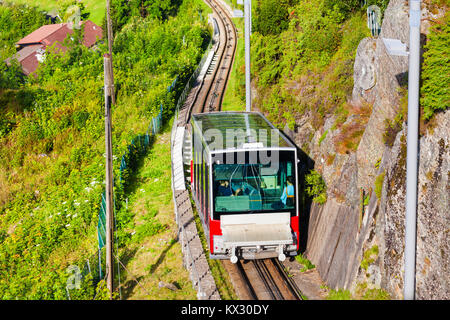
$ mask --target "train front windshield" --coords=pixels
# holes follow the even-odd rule
[[[278,151],[279,156],[276,162],[271,162],[267,164],[258,163],[259,157],[253,162],[246,151],[245,161],[236,164],[214,163],[213,168],[213,190],[214,212],[214,219],[219,219],[221,214],[245,213],[258,212],[258,213],[288,211],[295,215],[296,174],[295,165],[295,154],[291,151]]]

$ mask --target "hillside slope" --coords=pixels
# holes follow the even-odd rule
[[[66,43],[70,49],[64,54],[49,51],[35,78],[22,79],[19,74],[2,72],[0,99],[2,103],[0,114],[0,222],[0,299],[68,299],[66,284],[71,274],[66,270],[73,267],[89,269],[92,274],[83,278],[82,288],[70,293],[72,299],[102,298],[102,294],[96,294],[98,280],[97,229],[101,196],[104,186],[104,147],[103,53],[107,52],[106,44],[99,44],[97,50],[88,50],[77,41],[79,34]],[[207,21],[201,14],[206,7],[201,0],[168,1],[163,1],[165,17],[160,18],[150,13],[131,12],[117,13],[114,18],[122,18],[123,25],[116,31],[113,51],[115,83],[117,102],[112,109],[112,132],[115,185],[115,203],[117,211],[124,206],[129,186],[127,182],[132,167],[129,160],[136,157],[133,139],[147,132],[150,122],[162,106],[164,122],[168,120],[173,113],[176,98],[198,63],[209,40]],[[118,244],[123,246],[131,236],[130,231],[119,225]],[[120,167],[123,154],[128,162],[128,168],[121,172]],[[6,76],[13,78],[16,82],[4,81]]]

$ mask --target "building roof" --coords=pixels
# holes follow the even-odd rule
[[[84,38],[83,43],[86,47],[90,47],[96,43],[98,39],[102,39],[103,33],[103,29],[91,21],[89,20],[88,20],[84,22]]]
[[[39,44],[34,45],[26,46],[11,57],[6,59],[5,61],[9,66],[12,59],[16,59],[22,67],[23,73],[26,75],[28,75],[36,70],[39,64],[38,56],[44,54],[45,51],[44,46],[45,45]]]
[[[9,63],[11,60],[12,59],[17,59],[19,63],[20,62],[21,62],[30,55],[35,53],[38,49],[40,49],[44,47],[42,44],[35,44],[37,45],[33,45],[27,46],[20,50],[11,57],[6,59],[5,62]]]
[[[45,25],[36,30],[20,40],[15,44],[23,46],[40,43],[49,46],[56,42],[63,42],[66,38],[68,34],[72,34],[73,30],[70,23],[62,23],[56,24]],[[98,26],[90,20],[80,22],[80,25],[84,23],[84,36],[83,43],[86,47],[90,47],[95,44],[97,40],[102,38],[103,32],[102,28]]]
[[[221,144],[216,139],[222,140],[223,149],[231,149],[235,148],[240,149],[246,144],[249,146],[252,144],[258,148],[270,148],[274,147],[287,148],[295,148],[291,141],[280,131],[273,126],[261,113],[257,112],[210,112],[191,115],[197,130],[200,130],[204,140],[204,144]],[[218,133],[222,137],[215,137]]]
[[[61,23],[59,24],[55,24],[45,25],[36,30],[20,40],[16,44],[22,48],[18,52],[4,61],[9,65],[12,58],[17,59],[22,66],[23,72],[28,75],[36,70],[39,64],[40,57],[44,54],[46,47],[53,45],[64,52],[68,49],[62,45],[67,36],[73,33],[72,25],[68,23]],[[90,20],[79,22],[84,25],[84,34],[83,43],[86,47],[90,47],[96,43],[98,39],[102,39],[103,32],[102,28],[98,26]]]
[[[18,45],[23,45],[35,43],[42,43],[42,41],[51,35],[55,32],[64,27],[65,23],[60,23],[62,24],[55,24],[45,25],[34,31],[28,35],[17,42]]]

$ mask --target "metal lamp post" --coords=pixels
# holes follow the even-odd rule
[[[408,84],[408,124],[407,135],[406,192],[405,246],[404,297],[405,300],[413,300],[415,297],[415,275],[416,253],[416,233],[417,209],[418,153],[419,106],[420,55],[420,36],[421,0],[410,0],[410,48],[409,61]]]
[[[244,5],[244,21],[245,25],[244,29],[245,47],[245,75],[246,97],[246,111],[249,112],[251,111],[251,86],[250,65],[251,61],[250,50],[251,21],[251,0],[237,0],[237,5]],[[236,17],[242,17],[240,10],[235,10]]]
[[[418,142],[419,120],[419,92],[420,70],[420,36],[421,0],[409,0],[410,9],[409,14],[410,39],[409,52],[406,51],[406,45],[399,40],[395,39],[382,39],[385,45],[387,50],[390,55],[405,56],[409,56],[408,81],[408,107],[407,130],[407,150],[406,169],[405,234],[404,267],[404,286],[403,291],[405,300],[415,300],[416,246],[417,202],[418,164]]]
[[[245,34],[245,72],[246,94],[246,111],[249,112],[251,111],[251,88],[250,65],[251,61],[250,50],[250,43],[251,21],[251,0],[244,0],[244,4]]]

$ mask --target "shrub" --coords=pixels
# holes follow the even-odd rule
[[[305,180],[307,185],[306,190],[308,196],[313,197],[313,202],[315,202],[319,204],[323,204],[326,202],[327,198],[326,189],[326,185],[322,177],[317,171],[313,170],[310,173],[305,176]]]
[[[264,0],[261,4],[256,7],[255,14],[253,18],[253,24],[254,30],[259,32],[263,35],[270,35],[268,34],[276,35],[280,34],[283,30],[287,29],[288,25],[288,19],[289,13],[286,4],[277,0]]]
[[[300,272],[304,272],[308,270],[314,269],[315,267],[315,265],[309,260],[305,257],[304,258],[303,254],[299,254],[294,258],[296,259],[298,263],[300,263],[303,267],[300,271]]]
[[[352,300],[353,297],[352,296],[351,292],[348,290],[343,289],[340,289],[336,290],[330,290],[328,293],[328,297],[327,295],[326,300]]]
[[[352,94],[353,86],[353,66],[357,47],[362,38],[370,36],[365,13],[359,5],[349,11],[348,15],[343,15],[332,6],[324,6],[325,0],[313,0],[311,1],[299,1],[289,4],[288,9],[289,15],[287,28],[277,35],[271,34],[264,35],[255,28],[252,37],[252,75],[257,85],[258,91],[258,97],[255,101],[255,105],[277,126],[284,127],[283,116],[287,112],[297,119],[306,112],[310,112],[312,118],[310,122],[315,130],[320,130],[327,116],[335,111],[340,123],[344,123],[348,116],[348,111],[343,105]],[[296,123],[288,123],[292,127]]]
[[[430,120],[435,112],[446,110],[450,105],[450,52],[450,13],[448,10],[444,17],[430,29],[428,42],[425,46],[424,60],[421,74],[422,78],[421,97],[420,101],[424,111],[423,116],[425,120]]]

